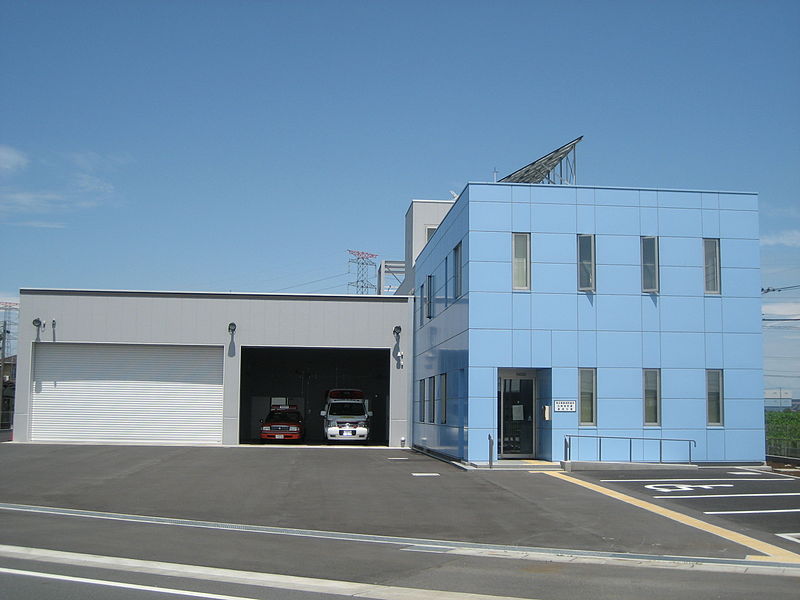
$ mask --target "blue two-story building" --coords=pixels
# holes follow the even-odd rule
[[[764,449],[758,215],[756,194],[513,183],[469,183],[445,214],[416,259],[413,274],[415,299],[413,441],[416,446],[466,461],[481,462],[493,458],[726,462],[763,461]]]

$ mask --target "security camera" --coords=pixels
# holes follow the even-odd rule
[[[37,328],[41,327],[42,323],[42,322],[39,317],[35,318],[34,318],[32,322],[33,326],[37,327]]]
[[[393,332],[394,335],[397,336],[401,333],[401,326],[398,325],[394,327]]]
[[[232,322],[228,324],[228,331],[232,336],[235,332],[237,327],[236,324],[237,323]]]

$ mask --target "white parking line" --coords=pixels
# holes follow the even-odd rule
[[[387,460],[409,460],[409,458],[407,457],[387,457]]]
[[[783,534],[778,533],[777,536],[794,542],[800,543],[800,533],[781,533]]]
[[[425,472],[422,473],[412,473],[412,476],[417,477],[437,477],[441,475],[439,473]]]
[[[666,498],[685,499],[708,498],[722,498],[745,497],[761,497],[784,496],[800,496],[800,492],[792,492],[788,493],[753,493],[731,494],[716,494],[694,495],[684,495],[686,496],[675,495],[653,496],[653,498],[663,499]]]
[[[728,511],[710,511],[704,512],[704,514],[715,515],[738,514],[757,514],[780,513],[787,513],[800,512],[800,508],[794,508],[790,509],[783,509],[761,510]]]

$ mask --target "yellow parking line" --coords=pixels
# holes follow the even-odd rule
[[[778,560],[782,562],[800,563],[800,556],[783,548],[756,539],[703,521],[689,516],[607,488],[569,476],[562,472],[548,471],[547,475],[578,485],[681,523],[723,538],[762,553],[767,556],[758,556],[748,555],[745,559],[757,561],[771,561]]]

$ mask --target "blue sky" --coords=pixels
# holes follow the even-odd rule
[[[384,259],[403,258],[403,217],[410,198],[447,198],[469,181],[491,180],[495,167],[502,176],[579,135],[579,182],[584,184],[757,191],[760,195],[764,286],[800,285],[800,2],[790,1],[421,2],[202,0],[0,1],[0,228],[5,256],[0,295],[14,299],[20,287],[327,292],[347,292],[347,249],[368,250]],[[772,321],[765,334],[766,385],[799,387],[800,324]],[[796,290],[765,296],[765,315],[778,318],[800,317],[800,293]]]

